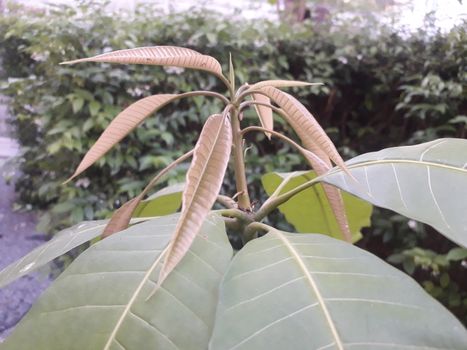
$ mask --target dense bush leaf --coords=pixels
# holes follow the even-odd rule
[[[296,195],[278,208],[285,216],[288,222],[292,224],[298,232],[312,232],[324,234],[336,238],[343,239],[342,233],[322,187],[314,186]],[[372,210],[372,206],[366,202],[345,192],[342,193],[344,206],[349,224],[349,228],[354,242],[361,238],[361,229],[370,225],[370,221]],[[283,173],[270,173],[262,176],[262,184],[269,196],[289,174]],[[312,172],[302,172],[293,177],[280,193],[286,192],[316,177],[316,173]]]
[[[342,171],[335,169],[323,178],[326,182],[337,186],[378,206],[390,209],[408,217],[431,225],[447,237],[461,245],[467,246],[467,200],[467,168],[467,140],[459,139],[441,139],[413,146],[390,148],[356,157],[347,162],[349,170],[357,181],[350,180]]]
[[[213,325],[217,300],[218,286],[233,253],[226,236],[222,219],[211,215],[204,224],[201,233],[207,237],[198,237],[183,260],[152,297],[147,300],[157,281],[160,258],[172,235],[179,216],[173,215],[149,221],[115,234],[96,244],[78,257],[41,297],[1,349],[73,350],[92,349],[194,349],[206,349]]]
[[[210,345],[211,350],[225,349],[238,350],[327,349],[331,350],[354,349],[462,349],[467,343],[467,332],[458,320],[433,299],[409,277],[367,252],[348,244],[325,236],[312,234],[302,235],[286,233],[272,229],[266,236],[248,243],[235,257],[229,267],[221,285],[221,291],[215,326]]]

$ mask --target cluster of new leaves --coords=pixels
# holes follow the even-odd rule
[[[331,169],[331,160],[345,170],[345,165],[332,142],[316,120],[297,99],[277,88],[295,86],[306,86],[311,84],[300,82],[275,80],[259,82],[250,86],[244,85],[229,101],[221,95],[207,91],[199,91],[175,95],[156,95],[144,98],[128,107],[115,118],[86,155],[71,178],[76,177],[100,158],[146,118],[167,104],[177,99],[189,96],[208,95],[220,98],[226,103],[224,113],[210,116],[205,124],[193,152],[193,160],[187,175],[186,186],[183,193],[182,214],[166,255],[164,266],[160,274],[159,283],[162,283],[169,273],[185,255],[214,203],[220,190],[232,147],[232,130],[230,118],[239,118],[245,105],[243,99],[251,95],[250,104],[256,107],[261,124],[269,137],[273,131],[273,109],[278,111],[294,129],[306,148],[301,151],[318,175],[322,175]],[[103,62],[129,64],[165,65],[204,70],[215,75],[224,81],[232,94],[235,81],[232,63],[230,81],[223,77],[220,63],[214,58],[189,49],[169,46],[156,46],[111,52],[93,57],[66,62],[70,64],[81,62]],[[344,238],[352,241],[341,195],[338,189],[329,185],[324,185],[325,192],[336,218]],[[126,228],[135,209],[146,193],[143,193],[123,206],[113,217],[105,231],[105,236]],[[278,107],[271,106],[272,100]],[[247,189],[239,188],[239,192]]]

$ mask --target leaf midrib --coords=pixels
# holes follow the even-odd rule
[[[144,285],[148,281],[150,276],[157,266],[167,251],[169,246],[167,246],[160,254],[158,257],[150,267],[137,287],[126,306],[117,322],[104,347],[103,350],[108,350],[110,347],[125,318],[129,313],[131,308]]]
[[[193,203],[196,198],[198,198],[198,194],[200,187],[200,185],[203,181],[206,175],[206,171],[212,160],[212,156],[217,147],[216,146],[219,140],[221,134],[225,126],[225,117],[222,117],[218,130],[217,130],[215,139],[209,151],[209,155],[206,162],[203,166],[201,173],[201,177],[200,177],[195,185],[195,189],[190,200],[187,204],[185,214],[181,221],[183,222],[185,218],[188,214]],[[187,189],[189,185],[187,181]],[[193,158],[193,163],[195,163],[194,160]]]
[[[349,170],[353,169],[357,169],[362,167],[375,165],[382,164],[392,164],[396,163],[403,164],[409,164],[421,166],[428,166],[445,169],[457,171],[464,173],[467,173],[467,169],[446,164],[427,161],[414,160],[406,159],[392,159],[388,159],[367,161],[363,161],[360,163],[350,164],[346,164]],[[335,168],[328,173],[322,176],[325,177],[331,175],[342,172],[341,168]]]
[[[296,250],[289,242],[287,238],[279,231],[275,229],[271,229],[271,233],[272,232],[277,235],[289,251],[294,259],[297,263],[304,274],[317,298],[319,304],[324,314],[325,318],[333,336],[336,345],[339,350],[344,350],[343,344],[337,331],[336,327],[322,296],[320,291],[316,283],[299,254]]]

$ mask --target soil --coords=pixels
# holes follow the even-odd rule
[[[14,211],[13,207],[16,197],[13,184],[8,183],[3,176],[11,166],[5,161],[10,157],[15,155],[17,148],[15,141],[9,138],[7,123],[8,116],[4,105],[0,105],[0,231],[0,270],[20,258],[45,241],[45,235],[37,232],[35,228],[37,221],[34,214]],[[21,278],[0,290],[0,342],[2,342],[28,310],[37,298],[50,283],[47,273],[36,272]]]

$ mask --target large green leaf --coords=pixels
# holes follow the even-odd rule
[[[72,249],[100,235],[107,224],[108,220],[102,220],[100,221],[91,221],[83,222],[72,227],[64,230],[56,234],[51,240],[36,248],[22,258],[3,269],[0,273],[0,287],[3,287],[16,279],[41,267],[58,257],[66,253]]]
[[[369,253],[347,243],[322,235],[315,234],[303,235],[285,233],[274,229],[262,238],[249,242],[234,258],[221,285],[221,291],[214,330],[210,345],[210,350],[284,350],[323,349],[330,350],[384,350],[391,349],[418,350],[465,349],[467,342],[467,332],[458,320],[432,298],[411,278]]]
[[[232,255],[232,250],[225,233],[223,220],[219,216],[209,215],[201,230],[202,237],[197,237],[185,257],[154,294],[148,299],[156,285],[161,256],[174,230],[179,215],[173,215],[152,220],[133,226],[94,245],[78,257],[42,296],[4,345],[4,349],[66,350],[101,349],[206,349],[213,325],[218,295],[218,286]]]
[[[299,193],[277,208],[285,215],[288,222],[292,224],[298,232],[312,232],[325,234],[337,238],[342,239],[342,234],[331,207],[322,187],[315,185]],[[361,238],[361,231],[362,227],[369,226],[372,210],[372,206],[368,203],[359,199],[354,196],[344,192],[342,195],[350,230],[353,240],[356,241]],[[289,174],[287,173],[277,173],[273,172],[267,174],[262,177],[262,183],[264,188],[268,195],[271,195],[280,184]],[[281,193],[287,192],[316,177],[314,170],[307,172],[301,172],[289,180],[288,184],[284,186]]]
[[[328,183],[335,185],[368,201],[378,206],[393,210],[403,215],[428,224],[432,226],[450,239],[462,245],[467,246],[467,140],[461,139],[441,139],[414,146],[410,146],[390,148],[356,157],[347,162],[348,169],[357,181],[351,179],[338,169],[333,170],[323,178]]]
[[[163,216],[174,213],[180,208],[182,200],[182,193],[186,183],[179,183],[174,185],[169,186],[158,191],[139,204],[135,210],[133,214],[134,217],[140,217]]]

